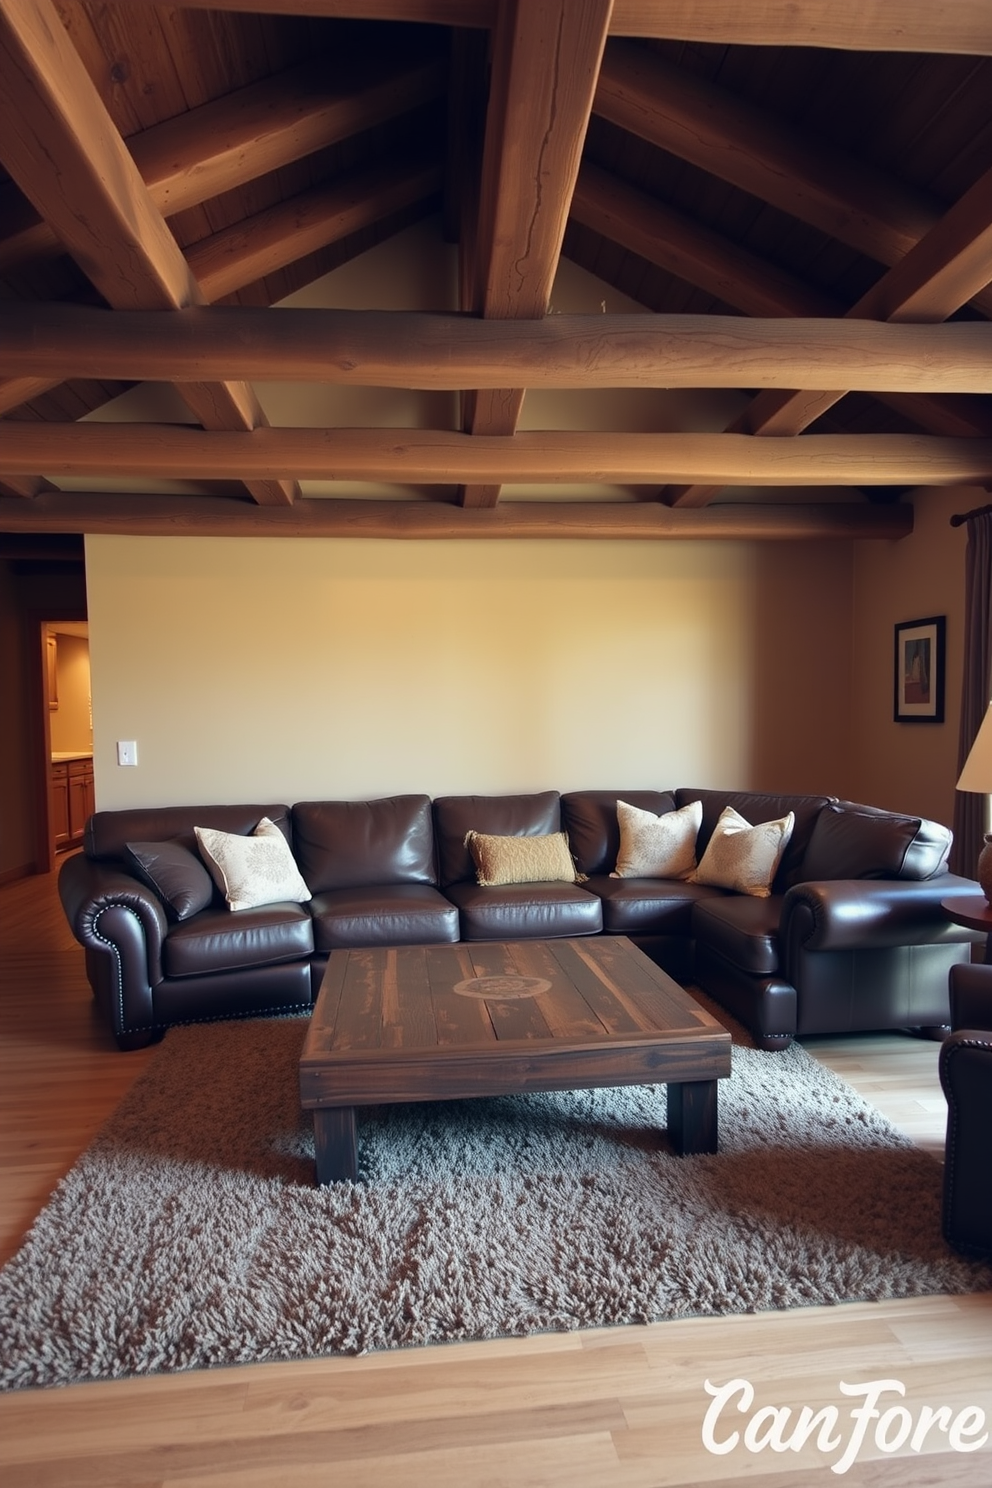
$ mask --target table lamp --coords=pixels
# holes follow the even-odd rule
[[[968,756],[957,784],[957,789],[973,793],[987,795],[992,794],[992,707],[990,705]],[[992,904],[992,834],[987,833],[977,867],[977,878],[987,900]]]

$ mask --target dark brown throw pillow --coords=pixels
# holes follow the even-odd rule
[[[126,843],[126,849],[137,875],[161,900],[168,918],[176,922],[185,920],[211,903],[214,891],[213,880],[203,864],[190,850],[177,841],[149,843]]]
[[[854,810],[829,804],[820,812],[804,857],[801,876],[804,881],[839,879],[898,879],[904,875],[907,855],[921,828],[921,818]]]

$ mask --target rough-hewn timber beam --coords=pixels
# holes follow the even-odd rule
[[[773,439],[734,434],[625,434],[564,431],[525,432],[510,436],[475,436],[443,430],[403,429],[260,428],[250,433],[204,431],[187,426],[124,424],[36,424],[1,422],[0,427],[0,469],[15,474],[43,472],[51,478],[120,476],[201,479],[298,479],[388,481],[421,484],[617,482],[621,483],[704,482],[744,485],[939,485],[984,482],[992,477],[992,439],[942,439],[924,435],[820,435]]]
[[[8,497],[15,497],[27,500],[33,499],[44,492],[55,489],[50,482],[36,476],[15,476],[7,474],[0,474],[0,495]]]
[[[382,168],[362,169],[342,174],[333,184],[300,194],[196,243],[188,252],[187,262],[197,280],[202,298],[210,302],[256,281],[271,272],[408,206],[419,204],[425,208],[441,188],[441,166],[417,158],[397,156]],[[0,416],[63,381],[64,369],[54,366],[49,377],[0,379]],[[232,378],[252,376],[244,367],[237,367]],[[157,312],[150,312],[150,324],[163,323]]]
[[[715,230],[703,226],[596,165],[586,161],[581,167],[571,205],[571,218],[675,276],[708,291],[719,300],[752,316],[840,316],[845,305],[813,289],[807,282],[743,248]]]
[[[192,308],[168,314],[55,304],[6,304],[0,326],[0,376],[19,379],[51,376],[118,380],[265,379],[440,390],[508,386],[562,388],[611,387],[808,388],[896,391],[988,392],[992,378],[992,324],[975,321],[926,325],[885,323],[856,319],[761,319],[697,315],[557,315],[529,321],[491,321],[446,314],[325,309]]]
[[[200,290],[162,215],[155,206],[120,135],[50,0],[2,0],[0,7],[0,69],[5,83],[0,92],[0,155],[7,170],[107,301],[116,308],[173,309],[203,301]],[[206,427],[249,430],[266,421],[252,388],[241,381],[221,384],[186,383],[179,389],[190,407]],[[261,502],[292,502],[296,488],[280,480],[255,483],[251,494]]]
[[[209,497],[59,493],[30,502],[0,499],[0,531],[172,536],[315,537],[411,539],[513,539],[821,541],[843,539],[900,539],[913,530],[913,509],[909,504],[876,505],[855,502],[813,505],[727,503],[700,511],[675,511],[658,503],[506,502],[487,510],[431,501],[298,500],[291,508],[260,507],[247,502]]]
[[[811,290],[809,286],[739,248],[717,233],[697,225],[594,166],[584,166],[580,174],[572,205],[572,216],[624,247],[753,316],[841,317],[845,307]],[[977,419],[966,431],[967,410],[948,411],[937,395],[915,394],[913,410],[901,406],[900,410],[929,432],[941,435],[962,433],[981,437],[989,432],[986,422]],[[886,404],[894,395],[904,401],[907,395],[877,390],[874,395]],[[708,495],[700,491],[692,504],[703,504]]]
[[[206,300],[215,301],[365,227],[371,226],[404,209],[440,196],[444,173],[439,161],[397,155],[383,166],[346,172],[332,182],[279,203],[194,244],[185,255]]]
[[[610,29],[612,34],[744,45],[810,46],[844,49],[992,54],[992,14],[987,0],[892,0],[869,5],[860,0],[714,0],[616,0]],[[498,0],[182,0],[183,8],[194,8],[411,21],[463,27],[492,27]],[[175,7],[177,0],[131,0],[131,3]]]
[[[594,112],[624,129],[722,179],[888,266],[894,265],[938,222],[944,209],[940,200],[845,152],[833,148],[703,78],[696,77],[648,49],[619,39],[608,44],[597,87]],[[992,315],[992,293],[979,291],[973,298],[976,305]]]
[[[494,34],[492,72],[486,120],[475,257],[476,285],[471,308],[486,318],[511,319],[543,316],[548,308],[594,96],[613,0],[503,0]],[[464,401],[464,427],[476,435],[510,435],[516,429],[524,394],[519,386],[473,389]],[[497,485],[467,487],[460,495],[465,506],[494,506],[500,493]]]
[[[342,55],[310,61],[200,106],[130,137],[127,144],[154,204],[167,217],[411,109],[443,92],[446,65],[439,57],[426,60]],[[6,272],[39,255],[59,250],[59,240],[49,224],[40,219],[12,183],[1,183],[0,194],[0,271]]]
[[[866,317],[893,322],[939,322],[951,315],[992,279],[992,170],[988,171],[960,198],[893,268],[889,269],[846,314],[845,318],[855,322]],[[844,396],[844,391],[814,391],[803,381],[802,389],[787,393],[767,390],[757,395],[728,431],[775,437],[798,435]],[[703,506],[715,494],[711,488],[701,486],[667,493],[673,506]],[[992,360],[987,360],[980,392],[992,393]]]

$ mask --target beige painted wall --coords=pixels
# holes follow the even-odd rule
[[[86,540],[97,806],[380,795],[403,791],[488,792],[557,788],[698,784],[844,790],[848,710],[834,707],[848,689],[850,554],[846,545],[762,546],[742,543],[424,542],[97,537]],[[116,766],[116,740],[138,741],[138,768]]]
[[[900,542],[857,545],[855,560],[854,626],[855,647],[852,666],[853,748],[856,763],[855,786],[859,798],[885,807],[927,815],[948,824],[952,822],[957,763],[963,641],[965,528],[951,528],[949,516],[985,503],[988,493],[968,488],[955,490],[930,490],[916,494],[914,533]],[[944,724],[893,722],[893,628],[898,622],[946,614],[947,656]]]
[[[98,805],[363,795],[693,783],[845,791],[849,778],[851,545],[757,545],[740,543],[438,542],[90,538],[87,559]],[[414,227],[289,298],[286,305],[442,309],[456,304],[455,256],[435,220]],[[626,391],[613,394],[531,393],[524,403],[524,426],[621,428],[724,427],[740,401],[726,393]],[[273,423],[410,424],[453,421],[451,395],[261,383],[258,392]],[[553,290],[552,310],[623,313],[642,309],[564,259]],[[307,494],[379,495],[376,486],[328,487],[310,481]],[[116,740],[138,741],[138,769],[116,766]],[[557,491],[563,500],[602,496],[600,487]],[[391,496],[418,500],[415,489],[390,488]],[[531,499],[534,491],[515,487],[505,499]]]

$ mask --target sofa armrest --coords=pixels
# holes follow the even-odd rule
[[[152,890],[121,868],[88,859],[81,853],[65,860],[59,873],[58,886],[60,898],[69,924],[77,940],[85,946],[92,944],[94,919],[111,906],[121,906],[133,913],[140,923],[148,948],[150,970],[154,969],[153,982],[161,981],[161,948],[168,929],[168,922],[162,905]]]
[[[118,1037],[153,1026],[152,991],[162,980],[162,946],[169,927],[163,908],[152,891],[117,866],[95,862],[78,853],[64,861],[57,881],[62,905],[73,934],[86,951],[87,974],[95,996],[103,1006]]]
[[[964,1027],[951,1033],[940,1046],[939,1077],[948,1105],[943,1186],[942,1228],[945,1239],[958,1250],[992,1259],[992,1189],[988,1183],[989,1161],[989,1132],[992,1125],[992,1031]]]
[[[953,1029],[965,1028],[992,1032],[992,966],[979,963],[952,967],[949,980],[949,995],[951,1014],[951,1025]]]
[[[942,899],[967,889],[970,882],[949,874],[926,880],[838,879],[799,883],[788,890],[784,898],[780,931],[787,955],[794,951],[825,951],[917,945],[978,942],[982,937],[953,923],[941,906]]]

